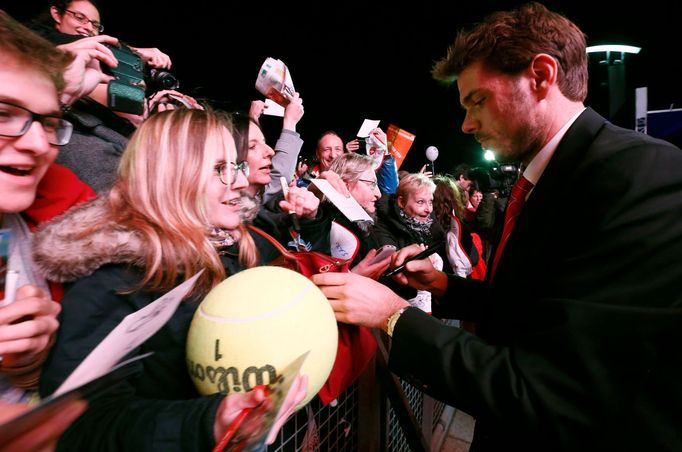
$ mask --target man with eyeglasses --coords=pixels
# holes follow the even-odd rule
[[[60,146],[68,142],[72,129],[71,123],[61,118],[60,94],[73,98],[88,92],[101,80],[102,74],[91,65],[94,55],[87,49],[78,50],[76,55],[60,51],[0,10],[0,229],[10,230],[8,269],[19,275],[16,292],[9,286],[5,292],[5,277],[0,274],[0,282],[3,294],[0,298],[0,400],[2,414],[19,411],[18,405],[30,399],[37,384],[40,370],[58,326],[57,315],[60,309],[59,304],[52,300],[61,297],[61,288],[48,282],[35,272],[31,255],[31,231],[37,224],[61,212],[71,205],[93,196],[94,192],[63,167],[52,166]],[[59,420],[51,419],[52,439],[82,411],[82,407]],[[22,443],[24,450],[43,449],[38,443]],[[37,201],[36,193],[49,185]],[[0,450],[8,445],[0,442]]]

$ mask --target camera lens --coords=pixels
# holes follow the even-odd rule
[[[155,91],[164,90],[175,90],[179,88],[180,84],[178,79],[171,73],[167,71],[154,68],[151,68],[146,79],[147,87]]]

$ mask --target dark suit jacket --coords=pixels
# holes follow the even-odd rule
[[[505,450],[514,445],[525,450],[682,450],[682,219],[682,151],[671,144],[612,125],[589,108],[572,124],[528,199],[503,253],[493,283],[451,278],[445,295],[433,314],[479,321],[478,336],[445,325],[413,308],[403,314],[396,325],[390,359],[391,369],[440,399],[471,414],[477,419],[472,451]]]

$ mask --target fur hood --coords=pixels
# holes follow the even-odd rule
[[[257,215],[259,210],[261,206],[261,201],[260,197],[256,197],[252,196],[245,191],[241,191],[241,196],[240,201],[241,205],[240,210],[240,215],[243,222],[251,224],[254,220]]]
[[[89,275],[102,266],[111,263],[123,263],[144,266],[144,261],[141,252],[143,245],[138,235],[115,224],[111,224],[87,236],[78,237],[109,210],[106,195],[75,207],[41,227],[33,236],[33,258],[38,269],[48,280],[59,282],[69,282]]]

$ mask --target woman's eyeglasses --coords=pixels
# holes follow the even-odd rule
[[[70,10],[65,8],[63,11],[72,15],[76,21],[82,25],[87,25],[89,22],[92,26],[98,33],[102,33],[105,27],[99,22],[94,20],[90,20],[87,16],[79,12]]]
[[[10,103],[0,102],[0,136],[9,137],[20,137],[27,133],[33,123],[36,122],[40,123],[44,131],[48,143],[61,146],[68,143],[72,134],[73,126],[71,123],[57,116],[38,114],[19,106]]]
[[[375,189],[377,188],[377,182],[372,180],[358,179],[358,181],[362,182],[368,185],[370,189],[374,190]]]
[[[218,175],[219,179],[224,185],[228,185],[227,181],[229,177],[229,184],[232,185],[236,183],[237,177],[239,172],[241,171],[247,179],[249,175],[249,167],[247,161],[242,161],[238,163],[222,163],[216,166],[215,169]]]

